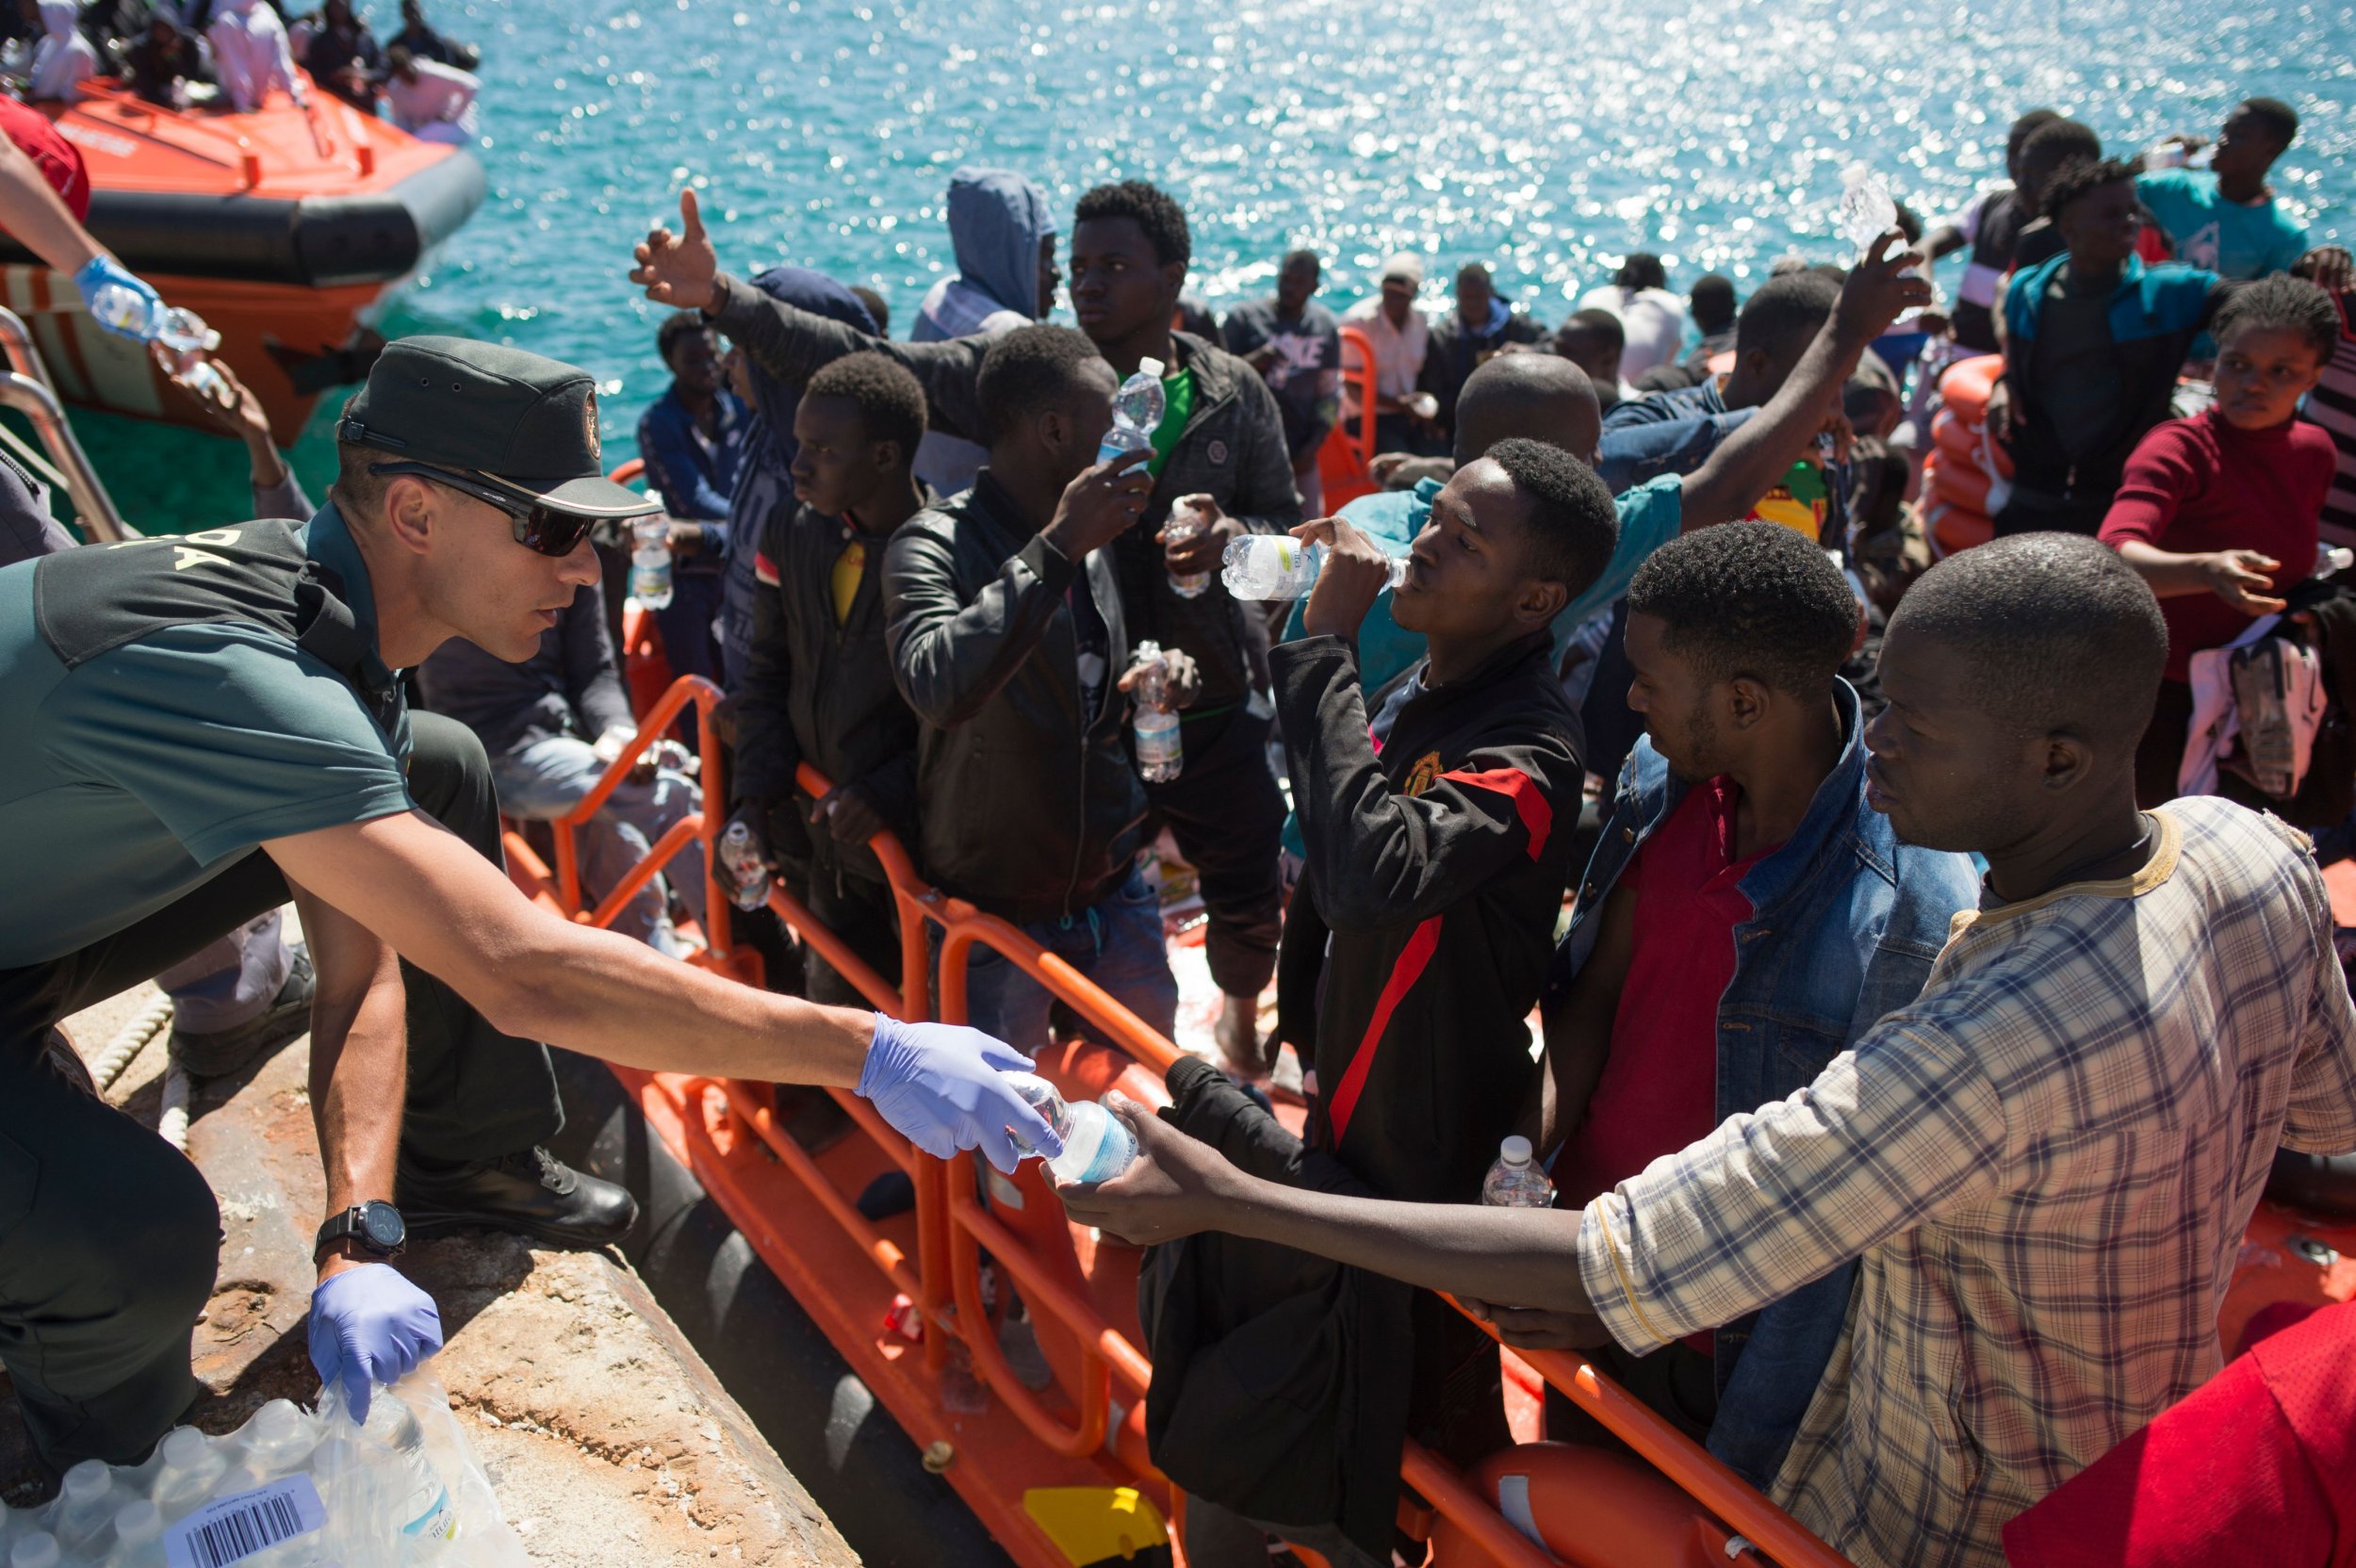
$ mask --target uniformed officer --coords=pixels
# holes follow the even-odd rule
[[[306,524],[269,520],[53,555],[0,570],[0,806],[11,829],[0,924],[0,1350],[38,1451],[48,1463],[138,1461],[193,1400],[188,1330],[211,1291],[220,1233],[215,1201],[194,1167],[93,1095],[54,1024],[71,1013],[164,970],[229,927],[293,897],[317,969],[310,1085],[328,1188],[309,1342],[321,1377],[341,1380],[358,1405],[440,1343],[434,1303],[385,1264],[411,1231],[478,1223],[580,1244],[612,1239],[634,1217],[627,1193],[558,1164],[540,1148],[562,1121],[544,1039],[640,1068],[856,1086],[899,1129],[935,1154],[975,1147],[1011,1169],[1008,1128],[1043,1149],[1054,1134],[1002,1076],[1026,1060],[977,1033],[814,1005],[740,986],[536,908],[499,867],[497,806],[481,743],[456,723],[406,710],[396,675],[453,635],[520,662],[598,567],[586,535],[594,521],[648,512],[646,498],[601,478],[594,385],[585,372],[511,348],[423,336],[388,347],[338,425],[339,472],[328,503]]]

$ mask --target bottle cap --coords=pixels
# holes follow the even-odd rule
[[[1151,376],[1157,380],[1162,377],[1165,368],[1163,362],[1150,357],[1140,358],[1138,368],[1140,372]]]
[[[1511,1135],[1502,1139],[1500,1146],[1500,1157],[1507,1163],[1516,1165],[1529,1164],[1532,1156],[1532,1148],[1529,1139],[1519,1135]]]
[[[61,1488],[66,1495],[75,1500],[85,1500],[102,1494],[110,1484],[109,1467],[103,1460],[90,1459],[78,1462],[66,1471]]]
[[[167,1435],[160,1446],[160,1451],[166,1463],[175,1468],[188,1469],[201,1461],[206,1449],[208,1441],[205,1433],[195,1428],[183,1426],[175,1429]]]
[[[116,1511],[114,1522],[117,1539],[120,1543],[134,1544],[154,1540],[161,1535],[162,1520],[158,1507],[155,1502],[142,1498],[125,1504]]]

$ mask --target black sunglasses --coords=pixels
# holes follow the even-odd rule
[[[415,475],[448,486],[507,514],[515,542],[543,555],[559,559],[570,555],[599,520],[579,513],[561,510],[538,501],[527,503],[472,480],[434,466],[411,462],[370,464],[368,472],[378,476]]]

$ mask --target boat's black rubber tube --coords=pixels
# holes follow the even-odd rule
[[[642,1204],[641,1218],[621,1246],[656,1298],[869,1568],[1015,1568],[944,1479],[924,1470],[916,1446],[685,1168],[671,1154],[603,1064],[561,1051],[553,1053],[565,1103],[566,1126],[551,1151],[577,1168],[627,1186]]]
[[[465,222],[483,202],[488,187],[480,162],[464,149],[378,192],[287,201],[236,195],[98,190],[93,195],[88,226],[129,269],[143,275],[225,278],[312,287],[390,282],[411,272],[430,251]],[[0,261],[30,262],[29,253],[0,236]]]

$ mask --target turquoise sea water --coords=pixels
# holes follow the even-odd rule
[[[2356,237],[2356,7],[2265,1],[2222,7],[2193,0],[1123,0],[1101,5],[940,0],[427,0],[437,26],[483,45],[489,201],[391,309],[385,329],[498,338],[586,366],[602,383],[609,458],[629,456],[637,414],[667,383],[651,349],[656,313],[624,280],[630,247],[693,182],[730,270],[795,260],[881,290],[904,336],[924,287],[952,265],[941,207],[949,172],[965,161],[1010,165],[1043,184],[1059,212],[1100,179],[1149,177],[1179,194],[1193,223],[1196,286],[1219,305],[1269,286],[1280,253],[1305,243],[1328,256],[1327,302],[1356,299],[1390,251],[1423,250],[1435,304],[1456,263],[1491,260],[1505,292],[1552,324],[1631,249],[1661,252],[1680,289],[1706,270],[1727,270],[1745,290],[1788,249],[1838,259],[1830,222],[1841,168],[1861,158],[1926,216],[1951,209],[2001,172],[2003,131],[2021,109],[2046,104],[2091,122],[2122,154],[2174,129],[2211,135],[2228,106],[2255,92],[2291,101],[2306,123],[2275,183],[2319,239]],[[150,528],[219,520],[243,508],[243,453],[228,442],[80,414],[76,423],[129,515]],[[304,481],[321,487],[332,464],[323,409],[296,455]],[[398,27],[391,0],[373,0],[374,24]]]

